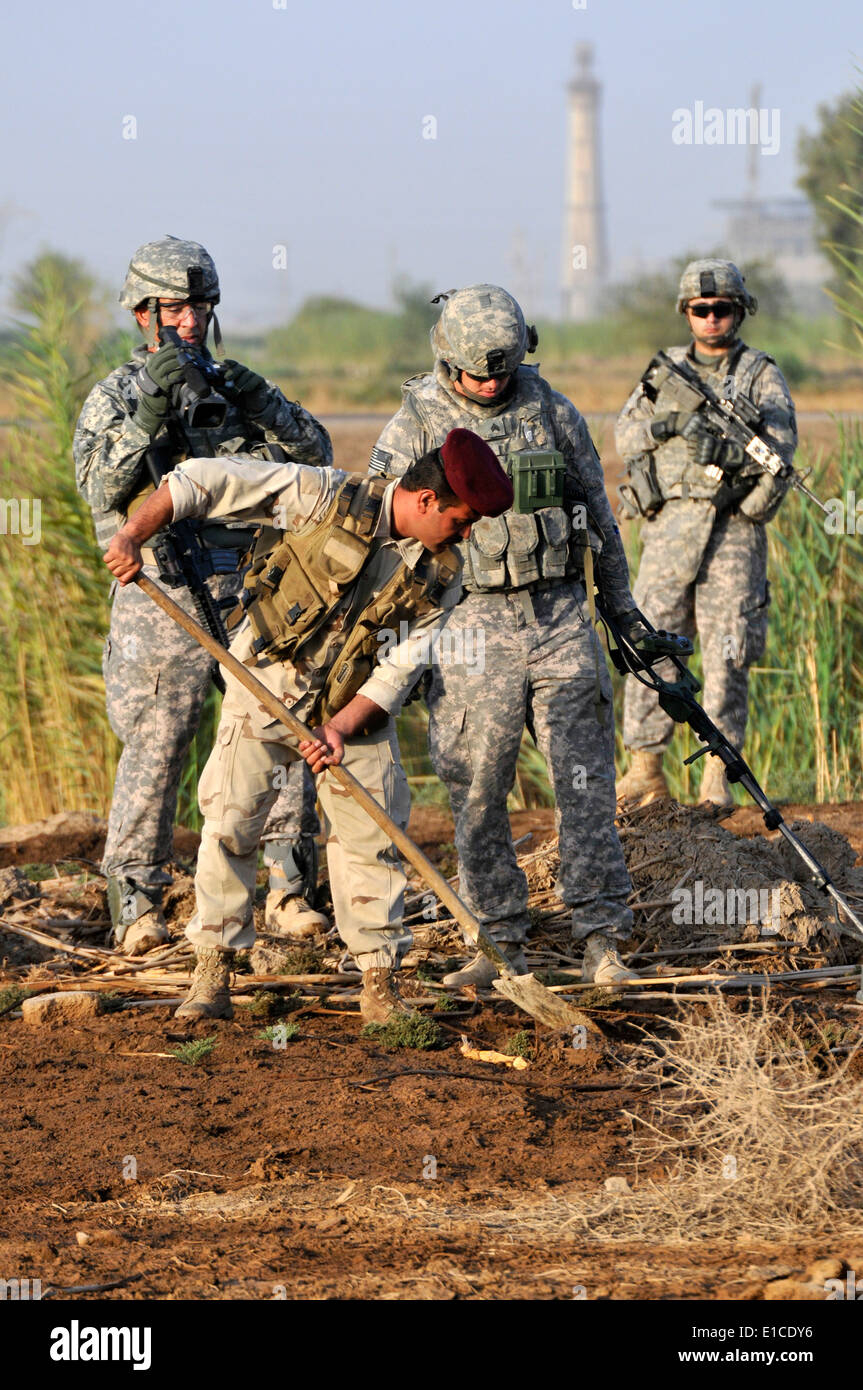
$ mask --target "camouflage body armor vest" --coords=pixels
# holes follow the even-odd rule
[[[339,489],[319,524],[303,535],[291,535],[265,527],[257,540],[251,565],[244,579],[244,603],[255,637],[252,662],[262,654],[274,660],[294,661],[304,645],[325,628],[376,551],[374,539],[388,482],[353,473]],[[414,570],[401,561],[342,633],[327,633],[330,653],[334,639],[340,643],[324,684],[307,716],[309,723],[324,722],[349,702],[369,677],[381,650],[379,635],[383,629],[400,633],[402,621],[409,624],[438,607],[444,591],[458,572],[459,558],[450,548],[435,556],[424,551]]]
[[[693,461],[687,441],[674,435],[670,440],[658,445],[654,453],[656,482],[663,502],[681,498],[711,499],[718,493],[724,482],[722,470],[715,467],[706,468]],[[675,363],[687,361],[720,396],[727,377],[733,377],[736,391],[750,398],[754,384],[766,366],[775,360],[762,351],[738,345],[719,372],[705,371],[704,365],[687,358],[687,348],[677,346],[666,350]],[[666,391],[660,390],[655,403],[654,415],[657,420],[674,411],[680,411],[680,406]],[[751,475],[751,486],[763,472],[755,462],[739,470],[734,477],[736,485]]]
[[[510,590],[547,582],[558,582],[583,576],[582,542],[562,504],[565,463],[557,448],[551,412],[551,389],[534,367],[522,366],[518,369],[516,392],[510,407],[487,419],[472,413],[468,427],[487,442],[513,480],[516,492],[515,508],[498,517],[484,517],[473,525],[469,541],[458,545],[464,561],[463,584],[467,591]],[[433,378],[421,377],[406,385],[414,408],[431,437],[441,444],[454,423],[451,402],[441,398],[440,387]],[[536,505],[544,495],[554,500],[558,505]],[[552,480],[548,461],[552,458],[557,477]],[[526,470],[519,469],[519,455],[525,455]]]

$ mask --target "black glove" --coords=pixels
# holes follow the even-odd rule
[[[176,346],[170,343],[162,346],[155,353],[149,354],[147,362],[138,376],[139,397],[135,412],[136,422],[152,437],[158,432],[170,407],[172,391],[184,378],[184,369],[179,360]]]
[[[700,415],[695,414],[680,435],[687,440],[691,457],[696,464],[703,466],[714,464],[720,466],[725,472],[733,472],[740,468],[746,459],[745,451],[741,445],[731,440],[724,439],[714,431]]]
[[[223,365],[228,375],[228,383],[240,398],[239,407],[246,416],[253,419],[264,414],[270,403],[270,389],[265,379],[247,367],[231,359],[225,359]]]
[[[616,621],[626,638],[643,657],[655,659],[664,655],[673,655],[683,658],[693,653],[693,642],[687,637],[663,630],[650,631],[646,625],[646,621],[639,609],[635,608],[622,615],[618,615]]]
[[[658,442],[662,443],[676,435],[681,435],[695,417],[692,412],[672,412],[653,421],[650,428],[653,438]]]

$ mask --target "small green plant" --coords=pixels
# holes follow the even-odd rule
[[[170,1055],[174,1057],[180,1062],[193,1066],[197,1065],[212,1053],[216,1040],[215,1036],[209,1038],[190,1041],[182,1044],[172,1051]]]
[[[417,965],[416,972],[416,978],[423,983],[435,982],[435,977],[428,962],[423,960]]]
[[[266,1027],[258,1032],[256,1036],[274,1046],[278,1046],[297,1037],[300,1032],[299,1024],[289,1021]]]
[[[30,997],[32,991],[13,985],[0,991],[0,1017],[18,1007],[23,1000]]]
[[[458,1008],[457,1001],[452,998],[452,996],[446,993],[440,993],[437,997],[434,1007],[434,1012],[448,1012]]]
[[[385,1023],[370,1023],[363,1028],[361,1036],[374,1040],[389,1050],[407,1049],[428,1050],[437,1047],[442,1041],[441,1031],[434,1019],[418,1014],[408,1014],[396,1013]]]
[[[547,970],[537,972],[536,977],[541,983],[547,986],[558,985],[567,985],[573,983],[573,974],[558,972],[552,969],[545,969]]]
[[[616,1007],[614,992],[607,988],[598,987],[578,992],[578,1004],[579,1008],[595,1009],[612,1008]]]
[[[519,1057],[533,1061],[534,1051],[528,1031],[522,1030],[513,1035],[508,1041],[504,1049],[506,1055]]]
[[[279,1018],[293,1011],[298,1005],[300,1001],[300,996],[296,991],[285,995],[261,989],[255,992],[252,1001],[246,1006],[253,1018],[260,1019]]]
[[[278,974],[286,975],[316,974],[321,972],[324,954],[322,950],[309,946],[299,946],[280,952],[282,959]]]

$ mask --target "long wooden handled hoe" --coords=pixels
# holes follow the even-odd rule
[[[426,856],[395,823],[362,785],[341,765],[326,769],[359,803],[371,818],[386,832],[478,948],[497,968],[499,975],[493,986],[498,992],[534,1018],[554,1029],[571,1031],[575,1026],[601,1038],[601,1031],[588,1016],[550,991],[531,974],[518,974],[481,925]],[[288,710],[280,700],[158,586],[140,572],[134,580],[150,598],[204,647],[251,692],[263,707],[298,739],[311,738],[310,730]]]

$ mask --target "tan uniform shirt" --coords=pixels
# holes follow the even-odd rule
[[[292,463],[270,464],[230,458],[188,460],[167,476],[176,518],[230,519],[271,526],[300,536],[320,524],[335,495],[349,475],[339,469],[310,467]],[[342,636],[369,602],[388,583],[402,563],[414,569],[425,551],[421,542],[412,538],[395,539],[392,534],[392,497],[399,480],[394,480],[386,491],[370,556],[353,587],[345,594],[327,624],[302,644],[293,664],[261,658],[254,664],[252,645],[255,636],[248,619],[244,619],[231,644],[231,654],[245,664],[254,665],[255,674],[301,718],[322,686],[342,647]],[[461,594],[461,575],[457,572],[443,592],[440,605],[399,633],[381,632],[381,658],[359,692],[392,715],[397,713],[431,656],[436,636]],[[245,701],[245,709],[259,722],[262,712],[252,696],[233,681],[230,692],[232,705]]]

